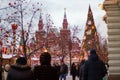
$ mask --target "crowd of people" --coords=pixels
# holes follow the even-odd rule
[[[79,65],[75,65],[75,63],[72,64],[71,69],[72,80],[75,80],[77,76],[79,79],[80,80],[107,80],[108,78],[108,70],[109,66],[106,62],[105,64],[102,60],[100,60],[97,54],[95,49],[91,49],[90,52],[89,57],[88,55],[88,60],[83,59],[80,63]]]
[[[51,57],[50,53],[46,52],[45,52],[40,55],[40,65],[37,65],[33,67],[35,68],[31,68],[28,64],[27,66],[27,61],[25,57],[20,57],[16,60],[16,64],[10,66],[8,73],[6,77],[6,80],[66,80],[66,76],[68,75],[69,68],[68,70],[68,65],[65,64],[64,60],[61,60],[60,64],[56,63],[55,62],[52,66],[51,63]],[[72,80],[76,80],[76,77],[80,78],[78,79],[81,80],[104,80],[108,79],[106,77],[108,73],[107,70],[109,66],[110,65],[104,63],[104,62],[100,60],[95,50],[96,49],[92,49],[91,51],[90,49],[90,54],[88,58],[88,60],[84,60],[84,59],[78,64],[73,62],[70,68],[70,75],[72,76]],[[107,67],[105,66],[107,65]]]

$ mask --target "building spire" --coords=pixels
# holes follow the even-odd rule
[[[63,25],[63,29],[67,29],[68,25],[66,13],[66,8],[64,8],[64,14]]]
[[[64,8],[64,19],[66,19],[66,8]]]
[[[39,20],[42,20],[42,10],[40,10],[40,15]]]
[[[43,23],[42,14],[42,10],[40,10],[40,14],[38,26],[39,31],[43,29]]]

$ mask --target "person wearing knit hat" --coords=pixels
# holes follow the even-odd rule
[[[33,71],[32,71],[30,66],[27,65],[27,61],[25,57],[18,57],[16,61],[16,64],[12,65],[8,73],[7,80],[34,80],[34,78]]]

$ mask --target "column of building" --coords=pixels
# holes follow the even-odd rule
[[[110,76],[111,80],[118,80],[120,77],[120,0],[105,0],[104,4],[104,8],[106,12],[107,17],[106,22],[107,20],[108,34],[108,52],[109,62],[108,62],[110,66],[109,68]]]

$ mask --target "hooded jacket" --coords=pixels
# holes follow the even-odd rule
[[[84,73],[83,77],[84,75],[83,79],[86,80],[102,80],[102,79],[105,75],[107,72],[107,70],[103,61],[101,61],[95,51],[94,49],[92,52],[91,50],[90,57],[89,55],[88,61],[85,62],[84,67]]]
[[[14,64],[16,65],[12,65],[8,73],[7,80],[34,80],[34,76],[32,70],[31,72],[31,67],[26,65],[22,65]]]

